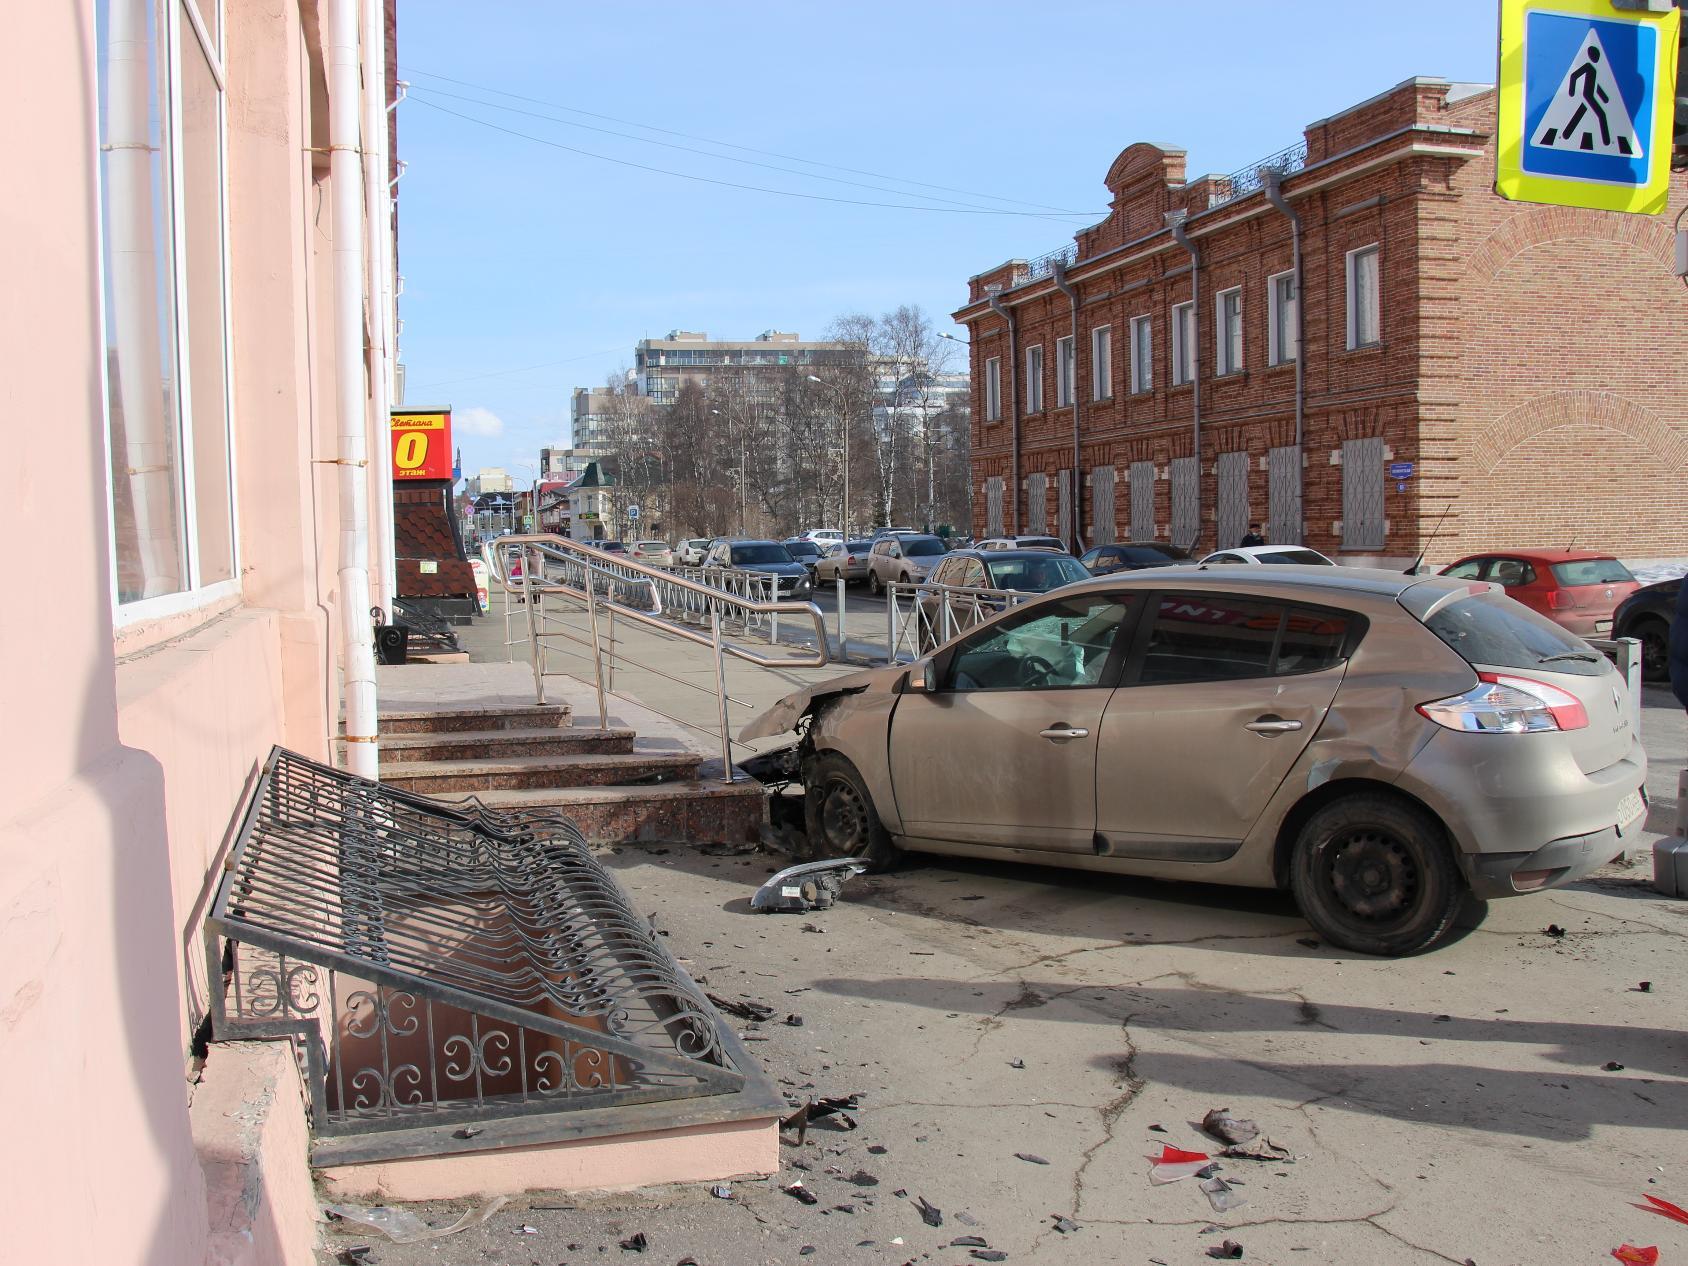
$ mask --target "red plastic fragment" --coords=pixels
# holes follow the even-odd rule
[[[1655,1196],[1644,1193],[1643,1197],[1649,1204],[1633,1206],[1656,1214],[1688,1226],[1688,1210]]]
[[[1204,1161],[1211,1159],[1207,1153],[1183,1150],[1164,1144],[1160,1157],[1152,1157],[1147,1158],[1158,1164],[1171,1164]]]
[[[1639,1247],[1624,1244],[1612,1251],[1612,1257],[1631,1266],[1656,1266],[1659,1260],[1659,1249],[1655,1246]]]

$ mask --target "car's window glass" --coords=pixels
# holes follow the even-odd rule
[[[811,558],[820,556],[820,550],[813,542],[805,541],[794,541],[786,544],[785,549],[794,558]]]
[[[1473,666],[1535,669],[1544,666],[1548,671],[1591,676],[1605,672],[1606,659],[1588,645],[1542,615],[1501,594],[1486,592],[1452,602],[1431,615],[1426,626]]]
[[[1454,566],[1443,573],[1446,577],[1458,579],[1478,579],[1481,573],[1485,559],[1473,559]]]
[[[1554,564],[1551,570],[1560,584],[1566,586],[1594,585],[1633,582],[1635,578],[1632,572],[1617,559],[1589,559]]]
[[[1363,619],[1350,613],[1223,595],[1195,593],[1161,595],[1149,629],[1137,682],[1142,685],[1235,680],[1321,671],[1341,663],[1364,629]]]
[[[766,543],[735,546],[731,548],[731,558],[734,565],[791,563],[794,559],[782,544]]]
[[[1034,592],[1046,592],[1062,585],[1089,578],[1089,574],[1082,564],[1069,556],[1050,555],[993,560],[989,566],[991,582],[988,587]]]
[[[909,557],[933,557],[940,556],[948,552],[942,541],[934,537],[914,537],[903,542],[903,553]]]
[[[985,588],[989,587],[983,564],[978,559],[966,559],[961,584],[966,587],[975,588]]]
[[[1135,567],[1144,567],[1160,565],[1167,561],[1168,555],[1163,551],[1147,546],[1129,546],[1113,549],[1114,558]]]
[[[846,547],[851,554],[867,554],[871,548],[872,542],[865,540],[857,540],[848,542]]]
[[[1026,537],[1020,539],[1018,543],[1023,547],[1036,548],[1065,549],[1064,543],[1052,537]]]
[[[1290,550],[1274,551],[1256,555],[1259,562],[1267,564],[1323,565],[1330,565],[1330,560],[1314,550]]]
[[[891,554],[895,547],[895,542],[890,540],[884,540],[874,544],[873,551],[875,554],[883,556]]]
[[[1229,564],[1239,564],[1243,562],[1242,558],[1236,554],[1222,553],[1214,556],[1208,560],[1210,563]]]
[[[1079,562],[1088,568],[1095,566],[1100,560],[1107,556],[1107,551],[1101,548],[1093,548],[1082,555]]]
[[[1490,581],[1506,587],[1515,587],[1532,583],[1536,577],[1533,567],[1520,560],[1508,558],[1498,558],[1492,561],[1488,575]]]
[[[1127,600],[1116,595],[1087,594],[1045,603],[1011,614],[963,642],[950,662],[949,683],[956,690],[1029,689],[1058,689],[1100,685],[1115,639],[1128,610]]]

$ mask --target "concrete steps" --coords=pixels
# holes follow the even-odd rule
[[[501,728],[417,734],[381,734],[381,750],[385,769],[397,764],[497,760],[525,756],[566,756],[588,753],[630,754],[634,751],[635,733],[630,729],[609,729],[552,727],[527,729]]]
[[[706,778],[641,786],[588,786],[476,792],[474,798],[491,809],[557,809],[575,823],[591,843],[661,842],[681,845],[758,843],[767,814],[766,792],[755,780],[743,779],[730,785]],[[438,798],[449,801],[455,797],[444,794]]]
[[[381,712],[381,781],[396,788],[449,801],[472,796],[491,808],[555,808],[575,823],[592,843],[659,842],[687,845],[756,843],[767,819],[766,793],[759,783],[742,775],[732,785],[720,781],[721,765],[695,752],[640,745],[632,728],[574,728],[567,704]]]
[[[569,727],[572,721],[571,708],[566,703],[492,708],[470,708],[404,711],[380,711],[378,719],[379,731],[383,739],[393,735],[436,734],[475,731]]]

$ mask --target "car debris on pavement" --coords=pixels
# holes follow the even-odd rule
[[[858,859],[846,857],[798,864],[777,872],[762,885],[751,899],[751,909],[766,912],[804,912],[829,908],[834,904],[844,882],[855,875],[865,872],[869,867]]]

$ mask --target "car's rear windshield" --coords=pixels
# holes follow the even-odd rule
[[[669,548],[666,542],[662,541],[642,541],[638,543],[638,547],[643,550],[665,550]]]
[[[1077,560],[1068,556],[1055,555],[1047,557],[1033,557],[992,560],[988,563],[992,587],[1028,592],[1046,592],[1066,584],[1090,578],[1089,572]]]
[[[948,552],[942,541],[934,537],[905,538],[901,543],[902,553],[908,557],[926,557],[939,556]]]
[[[821,552],[819,548],[813,541],[801,540],[787,543],[785,547],[793,557],[809,557],[818,556]]]
[[[1553,622],[1501,594],[1483,593],[1460,599],[1433,613],[1426,626],[1470,664],[1494,667],[1539,670],[1576,675],[1598,675],[1606,670],[1604,656]]]
[[[1018,539],[1018,546],[1024,548],[1044,548],[1060,550],[1066,549],[1064,543],[1052,537],[1024,537]]]
[[[872,540],[852,540],[846,543],[846,548],[849,553],[854,554],[865,554],[870,552],[873,544]]]
[[[788,550],[782,545],[775,543],[765,543],[737,546],[731,548],[731,562],[736,565],[790,563],[794,561]]]
[[[1276,551],[1255,555],[1260,563],[1268,564],[1331,565],[1331,561],[1314,550],[1292,550]]]
[[[1635,578],[1632,572],[1621,562],[1614,558],[1596,558],[1552,564],[1551,570],[1559,584],[1565,587],[1633,582]]]

